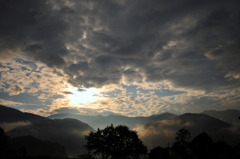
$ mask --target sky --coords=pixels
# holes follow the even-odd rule
[[[129,116],[148,116],[165,112],[180,114],[188,112],[197,113],[206,110],[240,109],[240,0],[234,0],[151,0],[25,0],[0,0],[0,104],[28,112],[44,116],[60,113],[77,113],[85,115],[106,115],[114,113]]]

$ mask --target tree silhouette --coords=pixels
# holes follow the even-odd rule
[[[181,144],[184,145],[188,143],[189,143],[189,142],[191,138],[191,134],[188,130],[184,129],[180,129],[176,134],[175,140]]]
[[[6,136],[4,131],[1,127],[0,130],[0,156],[4,153],[5,153],[6,150],[8,145],[7,144],[7,136]]]
[[[112,125],[110,126],[109,126],[104,129],[99,129],[95,132],[90,132],[88,136],[85,136],[86,141],[87,143],[85,147],[89,152],[95,155],[101,155],[103,159],[108,159],[109,155],[110,156],[114,159],[128,159],[126,158],[138,159],[141,154],[146,154],[147,150],[146,146],[144,146],[142,142],[138,137],[137,133],[134,131],[129,130],[129,128],[125,126],[121,126],[113,127],[113,125]]]
[[[192,153],[197,157],[195,158],[206,158],[210,157],[211,152],[212,150],[213,142],[212,140],[206,132],[203,132],[201,133],[192,140],[191,145],[191,149]]]
[[[189,145],[191,137],[191,133],[188,130],[184,129],[180,129],[176,134],[175,141],[176,139],[176,141],[173,146],[173,148],[174,152],[183,158],[189,158],[188,152],[189,150]]]
[[[149,155],[149,159],[160,159],[158,158],[168,159],[170,156],[168,149],[160,147],[161,146],[159,146],[154,148],[150,151]]]

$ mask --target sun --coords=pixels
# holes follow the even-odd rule
[[[75,87],[70,87],[66,90],[69,92],[70,92],[67,96],[70,101],[70,104],[73,106],[78,106],[87,104],[93,102],[97,100],[99,94],[99,90],[95,88],[85,88],[79,89]]]

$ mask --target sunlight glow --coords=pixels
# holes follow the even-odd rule
[[[70,100],[70,104],[73,106],[80,106],[82,104],[86,104],[96,101],[97,97],[98,99],[99,90],[95,88],[84,88],[79,90],[79,89],[75,87],[71,87],[66,90],[69,92],[71,92],[71,94],[66,95],[69,99]]]

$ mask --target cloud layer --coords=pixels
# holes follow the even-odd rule
[[[17,1],[13,0],[8,1],[0,0],[0,17],[5,20],[0,26],[0,55],[2,59],[0,64],[2,83],[1,89],[11,95],[18,95],[25,92],[36,92],[34,82],[29,81],[40,78],[41,82],[36,87],[42,91],[46,89],[42,87],[50,87],[49,91],[43,92],[58,94],[65,91],[68,84],[76,87],[85,88],[93,87],[101,89],[112,87],[126,90],[120,85],[134,85],[142,90],[155,91],[154,87],[167,84],[168,90],[186,92],[175,96],[168,100],[166,96],[158,100],[159,96],[149,96],[143,91],[139,90],[139,99],[135,99],[118,94],[123,100],[111,99],[114,106],[108,105],[105,110],[109,107],[111,111],[126,113],[132,106],[147,110],[139,111],[146,115],[160,110],[165,111],[173,110],[182,112],[188,109],[198,111],[206,104],[213,103],[212,107],[228,105],[234,108],[239,104],[240,56],[240,37],[240,13],[238,0],[214,0],[210,2],[205,0],[198,1],[184,0],[171,2],[164,0],[135,0],[131,1],[123,0],[119,1],[109,0],[94,1],[84,0],[79,1],[65,0],[58,1],[54,0],[44,0],[40,1],[30,0]],[[16,58],[32,61],[31,68],[27,68],[20,72],[18,70],[27,63],[21,63],[20,68],[13,68],[16,63]],[[27,71],[29,76],[28,80],[17,79],[23,83],[15,82],[5,82],[14,76],[26,78]],[[40,65],[44,65],[44,70],[53,75],[51,77],[43,73]],[[96,103],[97,107],[101,108],[100,102],[105,103],[110,101],[105,99]],[[145,103],[153,104],[148,110]],[[53,81],[58,80],[48,85],[49,79]],[[49,97],[45,93],[40,98]],[[40,77],[46,78],[45,84]],[[31,88],[26,82],[32,83]],[[109,89],[102,94],[112,91]],[[60,91],[59,84],[63,85]],[[121,105],[124,102],[126,106]]]

